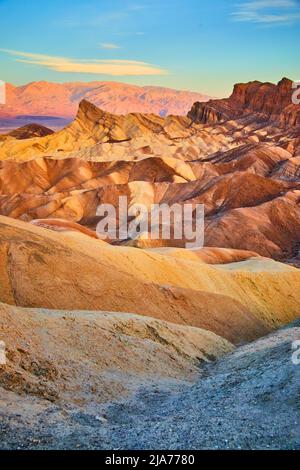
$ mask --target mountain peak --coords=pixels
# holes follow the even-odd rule
[[[87,100],[85,99],[84,99],[80,101],[76,119],[82,121],[86,122],[87,121],[94,123],[96,123],[100,119],[106,114],[110,114],[105,112]]]
[[[20,127],[9,133],[10,136],[15,138],[18,140],[22,140],[30,138],[38,137],[42,137],[53,134],[55,132],[54,131],[44,126],[37,124],[33,123]]]
[[[288,85],[291,86],[293,82],[293,81],[285,77],[284,77],[278,82],[278,86],[284,85]]]

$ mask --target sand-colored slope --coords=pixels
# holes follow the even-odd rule
[[[248,171],[261,176],[269,176],[282,164],[291,158],[291,153],[278,146],[271,142],[264,142],[262,143],[258,143],[245,145],[241,145],[236,148],[223,152],[221,151],[207,158],[206,161],[214,166],[220,174],[232,173],[236,171]],[[202,165],[201,161],[197,163]]]
[[[0,368],[0,382],[2,387],[21,394],[32,394],[54,401],[59,399],[69,403],[86,404],[92,399],[95,403],[118,398],[133,392],[140,384],[169,379],[184,380],[191,380],[197,376],[201,365],[233,350],[233,346],[225,340],[208,331],[190,327],[171,324],[162,321],[136,315],[99,312],[66,312],[17,308],[0,303],[0,340],[5,340],[6,348],[7,364]]]
[[[56,150],[55,158],[35,158],[37,148],[44,145],[44,139],[28,140],[29,160],[25,154],[22,141],[16,141],[12,156],[16,161],[0,161],[0,214],[26,221],[37,219],[62,219],[79,223],[94,231],[99,219],[96,215],[98,204],[109,203],[118,206],[120,196],[128,196],[129,206],[136,202],[149,206],[154,203],[204,204],[207,218],[205,245],[254,251],[264,256],[270,256],[282,260],[289,260],[298,255],[299,233],[299,207],[297,193],[291,193],[300,189],[299,162],[287,148],[297,131],[291,134],[268,134],[272,130],[258,127],[255,132],[264,132],[264,142],[249,143],[231,142],[234,148],[228,151],[220,139],[218,151],[207,157],[196,158],[203,150],[199,143],[205,133],[209,143],[218,138],[231,136],[238,123],[231,122],[225,126],[188,128],[192,135],[186,138],[174,139],[166,136],[165,129],[169,126],[187,126],[186,120],[173,118],[163,119],[157,116],[120,116],[110,115],[86,103],[81,106],[76,121],[65,130],[47,137]],[[185,241],[170,240],[163,241],[140,239],[129,241],[128,245],[148,248],[160,246],[184,246]],[[68,158],[60,143],[60,138],[75,146],[71,154],[74,158]],[[121,131],[133,136],[118,143],[112,139],[113,134]],[[243,136],[252,135],[252,127],[243,123]],[[78,146],[87,144],[87,148],[76,151]],[[25,155],[25,162],[18,162],[19,149],[21,160]],[[123,144],[123,152],[118,152]],[[102,139],[110,141],[103,144]],[[0,155],[4,148],[0,146]]]
[[[35,195],[40,194],[52,194],[83,189],[95,189],[110,185],[125,184],[136,181],[142,181],[154,183],[159,182],[181,182],[192,181],[196,178],[189,164],[178,159],[165,157],[156,158],[152,157],[136,162],[118,162],[114,163],[86,162],[79,159],[72,159],[56,160],[39,158],[28,162],[20,163],[5,161],[0,163],[0,195],[10,195],[22,193]]]
[[[191,250],[168,247],[162,248],[158,248],[148,249],[149,253],[157,253],[166,256],[170,256],[187,260],[196,261],[201,261],[207,264],[214,265],[233,264],[255,258],[254,261],[257,266],[259,265],[257,262],[260,257],[257,253],[249,251],[237,250],[233,250],[224,248],[206,247],[199,249],[195,249]],[[282,266],[286,269],[284,265],[277,263],[275,265]]]
[[[75,309],[131,312],[181,324],[186,324],[208,329],[236,343],[249,340],[264,334],[272,328],[291,321],[299,316],[299,303],[300,274],[299,270],[283,265],[281,269],[274,269],[269,265],[260,264],[259,272],[245,271],[237,269],[224,271],[206,264],[201,261],[168,256],[127,247],[117,247],[101,243],[82,234],[78,237],[70,237],[17,221],[0,217],[0,247],[1,251],[0,278],[0,300],[21,306],[71,310]]]
[[[206,229],[206,243],[211,246],[227,247],[248,250],[253,250],[264,256],[274,257],[280,259],[286,256],[290,257],[296,253],[300,238],[300,207],[299,202],[300,194],[299,190],[287,192],[287,193],[277,198],[254,207],[247,207],[230,210],[222,214],[215,218],[208,219]]]
[[[98,143],[118,143],[127,142],[133,139],[145,139],[153,138],[160,135],[167,139],[181,138],[191,136],[192,130],[188,128],[191,123],[189,119],[184,117],[171,116],[167,118],[162,118],[153,114],[147,115],[139,114],[117,115],[108,113],[98,108],[87,101],[83,100],[80,104],[76,119],[69,125],[60,131],[48,136],[23,140],[9,139],[0,144],[0,160],[10,159],[17,160],[27,160],[43,156],[66,156],[70,152],[79,151],[92,146]]]
[[[194,125],[189,118],[182,116],[170,116],[163,118],[153,114],[135,114],[119,115],[108,113],[86,101],[81,101],[76,119],[62,130],[50,136],[20,140],[11,137],[0,142],[0,160],[29,161],[41,157],[50,157],[58,159],[69,158],[79,158],[87,161],[118,161],[127,160],[131,161],[143,158],[147,155],[163,157],[173,157],[183,160],[193,160],[208,155],[221,149],[226,150],[236,146],[231,136],[226,136],[222,128],[212,133],[201,125]]]

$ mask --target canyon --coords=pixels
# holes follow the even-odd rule
[[[117,93],[108,109],[84,88],[70,106],[70,94],[62,91],[62,102],[54,94],[53,103],[58,102],[55,116],[71,117],[78,102],[77,116],[62,129],[53,132],[42,120],[0,135],[0,340],[6,344],[6,364],[0,367],[0,427],[3,448],[116,448],[121,441],[125,449],[142,448],[272,448],[299,449],[299,402],[296,395],[300,369],[291,362],[292,343],[299,337],[300,299],[300,106],[292,103],[292,81],[284,78],[277,84],[254,82],[236,85],[230,98],[209,100],[193,97],[193,103],[161,112],[156,108],[139,108],[130,102],[121,103]],[[185,249],[185,239],[153,240],[148,232],[134,238],[101,240],[96,229],[100,219],[97,210],[102,203],[117,206],[120,196],[127,196],[128,208],[135,204],[205,205],[204,248]],[[22,90],[19,100],[14,94],[13,108],[23,111]],[[54,115],[54,108],[44,106],[45,114]]]

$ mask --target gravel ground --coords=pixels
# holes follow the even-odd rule
[[[141,388],[131,399],[97,406],[92,403],[84,409],[78,407],[54,404],[28,396],[21,398],[10,392],[2,391],[0,397],[0,436],[2,449],[131,449],[300,449],[300,366],[292,363],[292,342],[300,339],[300,324],[295,324],[290,327],[241,348],[219,361],[206,367],[198,382],[192,386],[182,382],[162,382]]]

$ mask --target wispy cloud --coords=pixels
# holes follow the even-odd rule
[[[123,2],[125,3],[121,8],[112,8],[105,11],[99,11],[99,6],[95,9],[84,4],[84,9],[80,8],[75,8],[70,12],[70,16],[59,18],[55,21],[55,25],[67,28],[87,27],[90,28],[109,28],[110,31],[112,27],[123,28],[126,30],[127,24],[138,24],[138,19],[141,15],[145,15],[145,11],[155,7],[151,4],[145,4],[141,5],[137,4],[126,4],[127,2]]]
[[[167,75],[168,71],[161,68],[145,62],[129,60],[104,60],[94,59],[90,60],[80,59],[73,59],[65,57],[52,56],[41,54],[26,52],[4,49],[0,49],[1,51],[14,57],[17,62],[39,66],[58,72],[69,73],[80,73],[101,75],[102,74],[116,76],[132,76],[155,75]]]
[[[246,22],[250,22],[259,24],[274,25],[290,25],[300,21],[300,6],[298,1],[294,0],[253,0],[236,5],[237,9],[232,15],[235,21]]]
[[[113,50],[120,49],[120,46],[116,44],[112,43],[101,43],[100,45],[101,49],[109,50]]]

